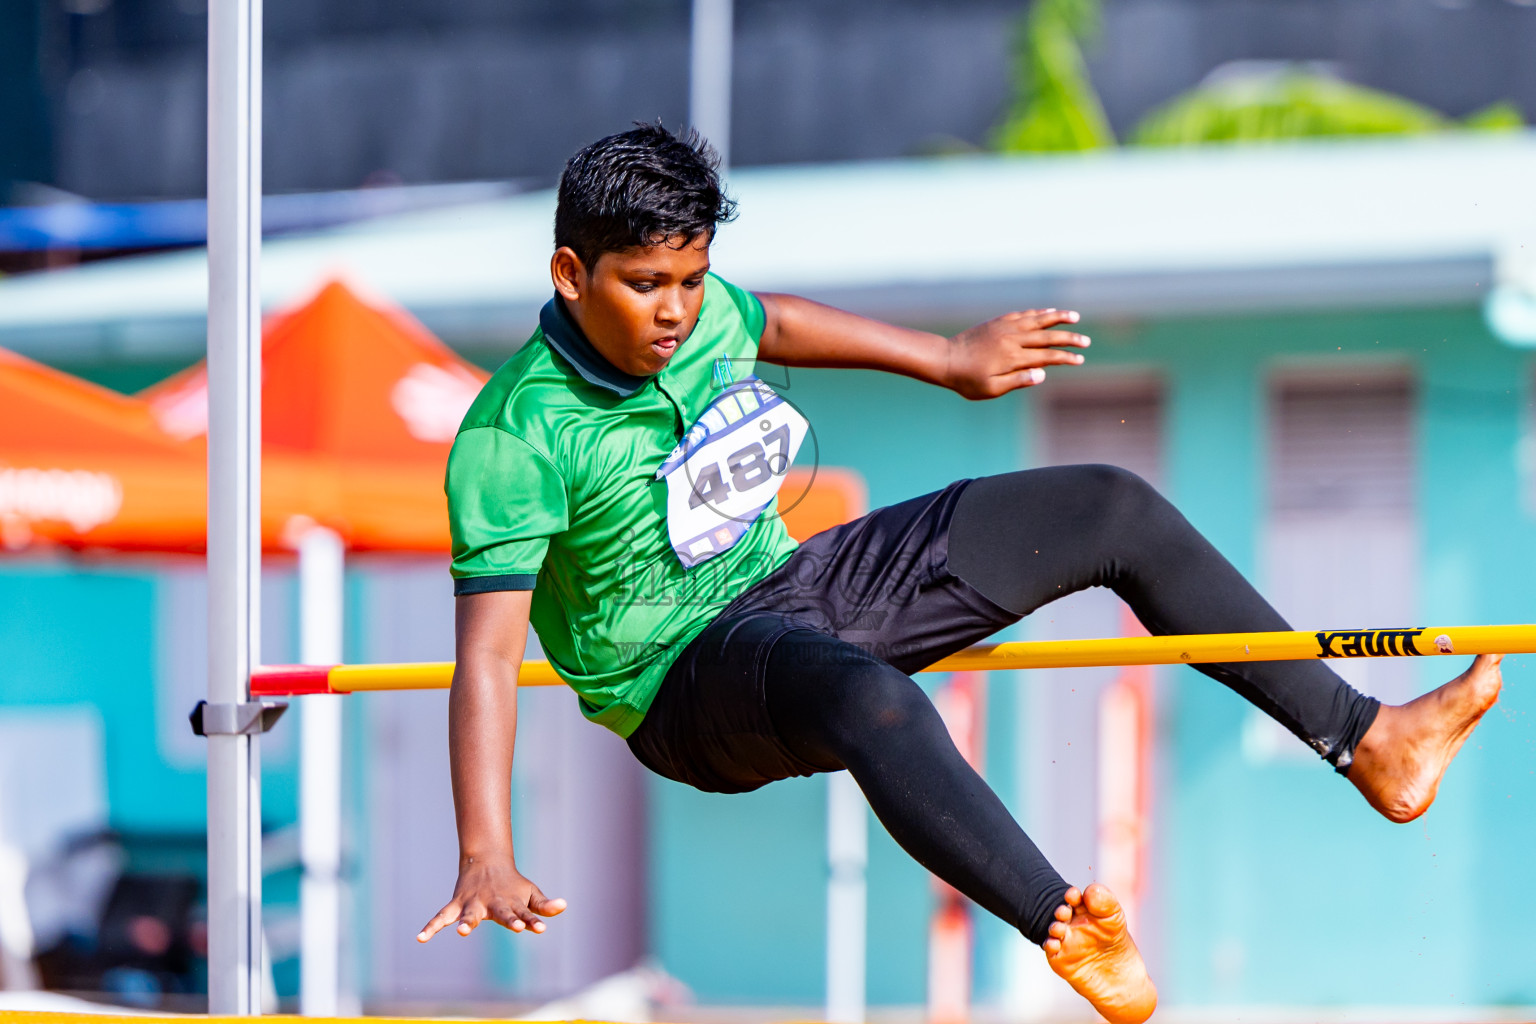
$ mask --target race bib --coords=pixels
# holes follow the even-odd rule
[[[809,427],[805,418],[754,375],[727,385],[659,468],[656,477],[667,481],[667,526],[672,547],[685,568],[693,566],[734,546],[776,495]]]

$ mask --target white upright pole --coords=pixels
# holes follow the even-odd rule
[[[25,896],[26,883],[29,867],[28,860],[22,850],[8,842],[4,833],[0,831],[0,991],[31,991],[39,988],[39,980],[33,960],[35,940]],[[4,822],[4,808],[0,805],[0,827]],[[4,803],[5,793],[0,792],[0,804]]]
[[[208,258],[209,502],[208,527],[209,611],[209,705],[248,704],[250,672],[259,657],[260,559],[260,334],[259,281],[261,168],[261,0],[211,0],[208,9]],[[208,905],[209,1011],[218,1015],[255,1015],[262,1010],[260,739],[254,734],[222,733],[208,735]]]
[[[334,1017],[341,1014],[340,921],[341,910],[342,698],[338,695],[306,695],[300,709],[300,854],[302,865],[301,904],[300,1012],[306,1016]],[[311,665],[334,664],[343,661],[344,547],[340,536],[330,529],[314,526],[299,541],[300,629],[300,661]]]
[[[733,30],[733,0],[693,0],[690,55],[689,117],[692,124],[719,152],[723,169],[729,166],[732,86]]]
[[[868,835],[868,813],[864,796],[852,776],[846,770],[828,774],[828,855],[829,871],[827,917],[826,997],[825,1016],[829,1024],[863,1024],[866,1012],[866,932],[867,904],[866,875]]]

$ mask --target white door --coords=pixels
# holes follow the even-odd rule
[[[1414,512],[1413,401],[1411,381],[1405,374],[1388,370],[1337,376],[1279,375],[1269,393],[1266,519],[1262,536],[1261,579],[1266,596],[1296,629],[1417,626],[1416,520]],[[1413,696],[1413,667],[1402,659],[1336,661],[1330,665],[1357,689],[1396,704]],[[1255,717],[1245,727],[1245,751],[1257,760],[1276,757],[1312,760],[1311,752],[1275,725]]]

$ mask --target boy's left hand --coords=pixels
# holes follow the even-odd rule
[[[1049,329],[1058,325],[1074,324],[1080,319],[1076,311],[1048,309],[1011,312],[969,329],[951,338],[944,384],[968,399],[982,399],[996,397],[1014,390],[1040,383],[1045,377],[1044,367],[1051,365],[1080,365],[1085,357],[1061,348],[1087,348],[1091,342],[1087,336],[1069,331]]]

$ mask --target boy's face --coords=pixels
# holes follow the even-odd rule
[[[671,238],[667,243],[601,254],[589,269],[568,246],[558,249],[552,258],[551,271],[555,287],[592,345],[617,368],[635,376],[651,376],[663,369],[694,328],[702,306],[705,275],[709,269],[709,235],[702,235],[690,240]]]

